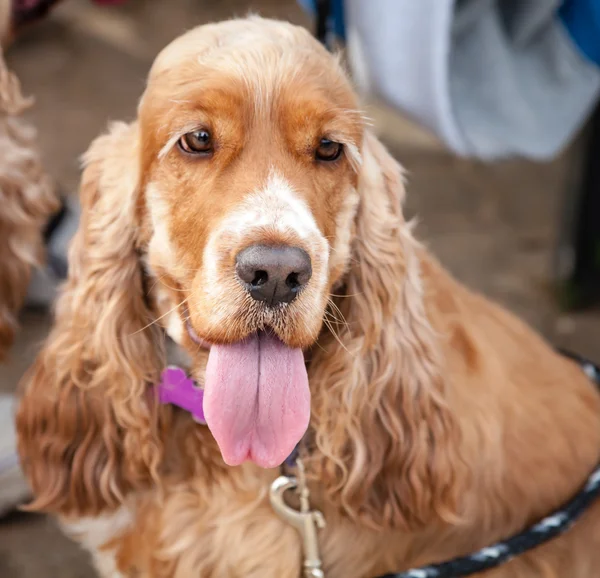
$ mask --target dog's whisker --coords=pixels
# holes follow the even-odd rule
[[[159,321],[178,309],[182,305],[190,298],[186,296],[186,298],[169,310],[152,321],[140,329],[130,334],[132,336],[144,331]]]
[[[326,310],[324,317],[327,320],[336,324],[336,326],[345,325],[347,328],[347,324],[345,324],[343,320],[339,319],[333,312],[327,311]]]
[[[360,292],[359,293],[347,294],[339,294],[329,293],[329,297],[338,298],[350,298],[360,296],[364,293]]]
[[[149,294],[154,290],[159,283],[160,283],[167,288],[174,291],[179,292],[186,292],[185,290],[173,287],[164,282],[163,278],[167,275],[162,275],[154,279],[154,283],[150,286],[148,293]]]
[[[329,322],[333,322],[338,327],[342,326],[348,330],[349,326],[344,317],[342,313],[330,299],[327,305],[331,308],[326,309],[324,318]]]
[[[181,292],[186,293],[187,291],[183,289],[175,287],[173,287],[163,281],[164,275],[157,279],[156,283],[160,282],[163,285],[167,288],[176,292]]]
[[[331,333],[340,346],[349,354],[350,354],[350,352],[347,347],[343,342],[329,321],[325,318],[324,319],[324,323]]]
[[[343,314],[343,313],[334,301],[330,299],[328,299],[328,303],[331,308],[332,308],[334,313],[339,314],[342,323],[348,328],[348,324]]]

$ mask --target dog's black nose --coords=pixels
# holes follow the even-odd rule
[[[312,274],[311,261],[307,252],[297,247],[283,246],[272,246],[254,245],[243,250],[236,256],[236,272],[253,298],[258,301],[263,301],[270,305],[291,302],[308,282]]]

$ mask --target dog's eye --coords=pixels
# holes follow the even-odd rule
[[[340,157],[343,147],[340,143],[324,138],[323,137],[320,141],[315,154],[317,160],[324,161],[335,161]]]
[[[179,147],[186,153],[195,154],[206,154],[212,152],[213,148],[211,135],[206,129],[201,129],[186,134],[181,137],[178,142]]]

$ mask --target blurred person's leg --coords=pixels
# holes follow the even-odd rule
[[[557,253],[557,273],[562,303],[567,309],[584,307],[600,302],[600,164],[600,104],[598,104],[590,124],[589,140],[581,167],[580,184],[578,190],[566,192],[565,211],[569,217],[564,224]],[[559,13],[560,17],[571,38],[585,58],[596,66],[600,68],[600,0],[564,0]]]
[[[576,310],[592,306],[600,303],[600,121],[600,105],[598,105],[589,125],[589,139],[586,143],[581,162],[577,162],[574,172],[573,186],[566,191],[561,213],[562,221],[555,261],[555,272],[561,305],[566,310]]]

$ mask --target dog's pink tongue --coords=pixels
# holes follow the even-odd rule
[[[204,404],[204,410],[206,421],[220,448],[224,461],[229,465],[238,465],[249,459],[264,468],[276,467],[281,464],[292,451],[307,429],[310,415],[310,394],[303,354],[300,349],[292,349],[283,344],[277,337],[260,332],[241,342],[230,345],[212,345],[206,370]]]

